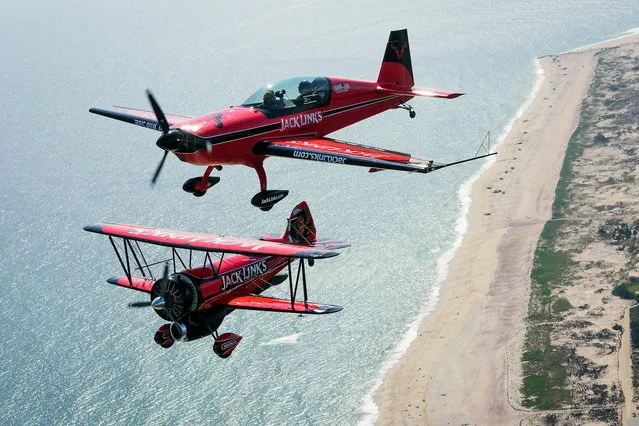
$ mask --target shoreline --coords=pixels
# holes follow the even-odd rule
[[[372,388],[364,397],[359,411],[361,415],[358,425],[362,426],[376,423],[379,417],[379,406],[376,401],[384,380],[391,369],[395,367],[410,348],[411,344],[417,335],[422,324],[433,311],[437,308],[441,301],[441,294],[449,273],[449,268],[469,229],[469,215],[472,202],[473,187],[476,181],[488,170],[495,165],[496,157],[489,157],[476,173],[469,177],[460,187],[456,197],[462,202],[459,216],[455,223],[456,237],[451,248],[438,257],[437,264],[434,296],[432,301],[426,305],[413,321],[407,325],[407,330],[389,356],[382,364]],[[521,117],[526,109],[534,100],[544,80],[544,73],[538,58],[534,58],[536,77],[529,95],[510,121],[504,126],[496,142],[491,148],[497,151],[508,135],[517,119]]]
[[[426,306],[416,321],[423,321],[413,337],[406,333],[396,348],[404,347],[409,338],[409,348],[397,362],[397,348],[383,365],[380,375],[369,395],[375,394],[374,410],[365,411],[366,397],[363,404],[360,424],[377,423],[471,422],[518,421],[529,411],[518,411],[510,402],[508,372],[506,346],[523,338],[519,334],[528,305],[530,269],[537,241],[550,212],[567,144],[579,121],[580,105],[590,86],[596,63],[595,54],[604,48],[620,44],[637,36],[637,29],[625,31],[623,36],[561,54],[536,58],[537,76],[529,97],[505,128],[497,143],[500,153],[495,160],[487,163],[459,189],[460,199],[467,183],[471,188],[471,203],[465,203],[457,223],[466,218],[466,230],[458,232],[458,241],[440,259],[452,251],[452,258],[445,263],[444,272],[447,276],[439,286],[435,309]],[[556,67],[551,57],[560,57],[565,65]],[[494,186],[500,192],[485,189]],[[546,139],[555,142],[542,144]]]

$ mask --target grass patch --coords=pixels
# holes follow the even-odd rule
[[[522,404],[527,407],[534,407],[538,409],[554,409],[559,408],[570,401],[570,393],[565,389],[566,381],[566,365],[568,356],[568,352],[564,347],[550,345],[543,349],[537,349],[526,352],[524,356],[524,373],[525,375],[522,387],[522,392],[524,397]]]
[[[564,251],[542,250],[538,250],[535,255],[535,261],[531,276],[535,282],[542,285],[551,283],[560,284],[564,281],[568,268],[575,262],[573,262],[569,253]]]
[[[635,306],[629,310],[630,314],[631,341],[632,347],[634,349],[639,349],[639,307]]]
[[[522,361],[526,362],[535,361],[539,361],[543,360],[543,352],[539,350],[530,350],[532,351],[527,351],[523,353],[522,357]]]
[[[568,300],[564,298],[560,298],[555,301],[552,305],[552,311],[555,313],[565,312],[571,310],[572,306]]]
[[[639,300],[639,295],[636,294],[637,291],[639,291],[639,283],[628,282],[623,284],[617,285],[613,290],[612,294],[621,298],[631,300]]]

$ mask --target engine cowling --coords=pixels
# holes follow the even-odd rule
[[[155,282],[151,290],[151,301],[157,300],[160,296],[163,300],[163,308],[154,310],[160,317],[168,321],[177,322],[184,318],[190,312],[194,311],[197,307],[198,300],[197,291],[191,280],[186,276],[179,274],[172,274],[164,283],[164,279],[160,279]]]

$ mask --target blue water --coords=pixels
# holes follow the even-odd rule
[[[451,101],[428,99],[413,100],[418,116],[411,121],[405,111],[391,111],[334,134],[339,138],[409,152],[426,159],[453,160],[472,154],[488,129],[499,135],[528,96],[536,76],[533,58],[614,37],[639,22],[638,1],[439,2],[301,1],[286,7],[272,0],[243,6],[231,1],[160,4],[156,2],[4,1],[0,18],[0,113],[3,120],[3,153],[0,157],[0,320],[0,424],[178,423],[229,424],[354,424],[375,409],[364,402],[409,324],[437,299],[437,260],[453,246],[461,205],[459,187],[482,166],[476,162],[425,176],[386,172],[370,175],[363,169],[271,158],[266,164],[271,189],[291,189],[290,196],[267,214],[250,207],[249,200],[259,186],[253,170],[232,166],[219,173],[223,181],[201,200],[182,193],[181,184],[202,171],[170,158],[155,190],[147,184],[162,153],[154,144],[158,133],[88,114],[88,106],[128,105],[147,108],[144,89],[151,87],[165,111],[194,116],[238,103],[268,81],[296,75],[332,75],[375,80],[389,30],[408,27],[415,78],[419,86],[467,92],[466,96]],[[213,354],[209,338],[160,350],[151,339],[161,320],[150,310],[127,310],[127,302],[143,299],[139,294],[104,283],[120,269],[106,239],[82,231],[82,225],[97,221],[124,222],[241,236],[282,231],[291,207],[303,198],[310,204],[320,235],[349,240],[354,246],[336,258],[318,262],[310,272],[312,300],[345,306],[339,314],[318,317],[236,311],[221,328],[245,336],[232,358],[222,361]]]

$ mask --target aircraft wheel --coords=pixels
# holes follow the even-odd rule
[[[194,196],[199,197],[203,197],[201,196],[205,195],[206,191],[195,190],[193,193]]]
[[[156,332],[154,338],[155,342],[163,348],[167,349],[171,347],[175,342],[170,335],[169,328],[171,324],[165,324],[159,328]]]
[[[409,113],[409,117],[412,119],[413,118],[415,118],[416,114],[416,112],[411,110]]]

